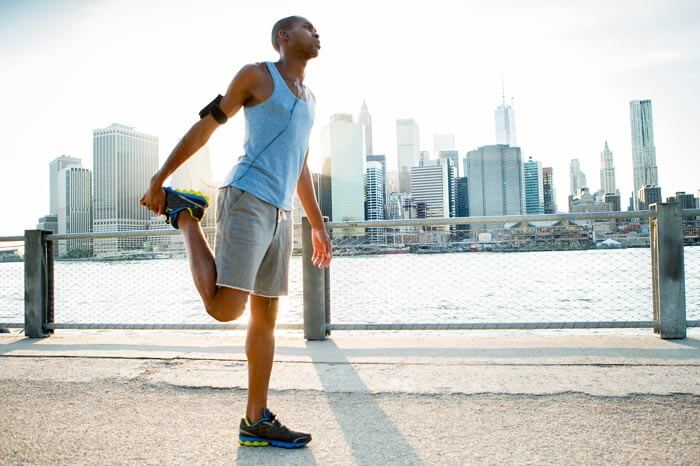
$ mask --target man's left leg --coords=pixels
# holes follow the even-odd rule
[[[264,410],[267,406],[267,397],[274,356],[275,347],[274,330],[278,309],[279,298],[267,298],[251,294],[250,300],[251,308],[251,316],[247,331],[246,346],[246,351],[248,362],[248,400],[246,412],[247,418],[253,422],[261,418]]]
[[[245,418],[241,420],[239,440],[239,444],[249,446],[274,446],[286,448],[296,448],[303,447],[311,441],[311,435],[293,431],[284,426],[267,408],[267,399],[275,347],[274,330],[278,309],[279,298],[267,298],[251,294],[251,316],[248,328],[246,343],[246,351],[248,362],[248,401]]]

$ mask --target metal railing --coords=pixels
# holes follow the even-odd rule
[[[686,292],[692,315],[700,314],[699,256],[694,249],[690,263],[684,262],[684,219],[700,218],[700,209],[681,211],[677,204],[658,204],[648,211],[343,222],[327,222],[337,252],[332,269],[318,269],[311,264],[310,226],[305,218],[302,224],[302,258],[294,257],[290,304],[300,322],[291,319],[277,324],[280,329],[303,330],[306,339],[325,339],[333,330],[455,330],[651,328],[663,338],[685,338],[687,327],[700,327],[700,320],[686,320]],[[24,323],[0,320],[0,328],[23,328],[28,337],[43,337],[57,329],[151,329],[196,330],[245,329],[245,324],[215,324],[190,318],[189,314],[175,314],[176,322],[164,322],[160,317],[185,300],[203,316],[186,261],[171,261],[167,268],[150,266],[157,261],[118,263],[108,267],[85,261],[55,264],[54,253],[61,241],[85,241],[96,247],[98,240],[179,236],[177,230],[154,230],[61,235],[29,229],[23,237],[4,237],[0,241],[24,241]],[[580,276],[581,283],[574,283],[560,270],[553,274],[550,268],[560,253],[549,253],[544,250],[574,249],[561,255],[568,271],[591,268],[600,276],[600,265],[609,263],[602,252],[576,251],[591,247],[590,234],[596,230],[593,220],[607,222],[632,218],[649,223],[650,248],[631,250],[615,257],[618,268],[628,269],[629,291],[616,302],[605,303],[605,297],[620,291],[604,282]],[[488,270],[499,270],[501,283],[517,277],[516,271],[529,280],[509,298],[493,292],[452,293],[450,300],[440,299],[441,286],[460,287],[455,280],[466,279],[502,287],[495,276],[486,276]],[[151,301],[133,290],[135,282],[144,282],[153,288],[184,289],[191,294],[172,296],[166,290]],[[479,235],[458,230],[463,224],[474,230],[499,224],[511,227],[494,230],[492,241],[472,239]],[[456,254],[468,250],[493,251],[534,251],[515,254]],[[120,296],[129,295],[133,313],[125,319]],[[585,295],[592,285],[602,290],[602,298],[590,299]],[[426,270],[443,274],[445,280],[428,283]],[[427,314],[406,312],[422,306],[430,308],[430,320],[420,317]],[[400,253],[408,249],[417,254],[385,255],[376,252],[383,248]],[[539,311],[549,309],[550,314],[519,313],[518,307]],[[410,289],[420,289],[429,301],[421,302]],[[383,279],[401,283],[405,288],[381,285]],[[96,308],[108,317],[107,322],[96,322]],[[153,315],[149,310],[160,305],[167,311]],[[562,314],[570,317],[574,308],[578,318],[551,319]],[[566,222],[560,231],[552,228],[554,222]],[[432,252],[453,252],[446,255],[423,255]],[[381,308],[381,316],[372,315],[370,311]],[[71,274],[83,275],[69,281]],[[512,267],[511,276],[502,272]]]

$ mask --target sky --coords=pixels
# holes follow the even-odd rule
[[[629,100],[652,99],[659,184],[664,198],[680,190],[698,195],[700,188],[700,152],[696,143],[700,122],[700,7],[698,1],[598,1],[423,1],[383,2],[359,0],[351,2],[306,1],[154,0],[0,0],[0,132],[4,163],[0,175],[0,190],[15,206],[0,224],[0,236],[21,234],[49,210],[49,161],[63,154],[81,158],[85,167],[92,168],[92,130],[117,122],[158,137],[161,163],[197,117],[198,111],[226,87],[239,68],[248,63],[278,59],[270,44],[270,27],[281,17],[296,14],[308,17],[320,32],[322,47],[319,57],[308,64],[305,82],[317,97],[316,121],[310,141],[310,166],[317,171],[321,164],[321,131],[334,112],[358,115],[364,99],[373,118],[374,152],[386,154],[390,170],[396,166],[396,118],[414,118],[420,127],[421,149],[433,152],[433,134],[453,132],[460,155],[495,141],[494,110],[501,103],[503,75],[507,100],[513,99],[518,140],[525,161],[530,156],[553,169],[559,211],[567,211],[570,159],[579,158],[592,192],[599,188],[600,153],[606,140],[613,152],[618,186],[625,206],[633,186]],[[221,179],[242,152],[243,120],[241,113],[215,133],[209,143],[215,177]]]

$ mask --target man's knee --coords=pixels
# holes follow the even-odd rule
[[[229,322],[238,319],[244,312],[248,299],[248,292],[227,288],[219,288],[214,299],[206,305],[206,309],[209,315],[219,322]]]

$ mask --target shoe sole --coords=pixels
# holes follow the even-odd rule
[[[301,443],[291,443],[274,440],[268,440],[257,438],[244,436],[240,436],[238,441],[239,445],[243,446],[256,447],[265,447],[272,446],[282,448],[291,449],[300,448],[306,446],[309,442]]]

